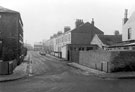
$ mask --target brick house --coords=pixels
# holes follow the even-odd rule
[[[54,43],[53,44],[53,49],[54,51],[52,52],[59,52],[61,53],[61,57],[66,58],[64,57],[65,55],[67,60],[68,59],[70,58],[67,56],[71,56],[73,55],[69,55],[69,49],[65,49],[69,46],[66,45],[72,44],[73,47],[73,45],[78,47],[77,45],[84,45],[82,46],[86,45],[86,46],[90,45],[90,43],[92,39],[95,34],[104,34],[104,32],[97,28],[94,24],[94,22],[93,18],[91,23],[88,22],[84,23],[83,20],[77,19],[75,23],[75,28],[71,30],[69,29],[71,28],[67,28],[70,30],[64,30],[64,33],[61,34],[56,36],[49,40],[47,41],[52,41],[52,39]]]

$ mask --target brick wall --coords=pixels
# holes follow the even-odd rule
[[[88,67],[93,68],[100,70],[102,70],[107,71],[110,69],[107,70],[107,61],[108,63],[111,59],[111,52],[100,50],[93,50],[89,51],[80,51],[79,56],[79,63]]]
[[[89,33],[72,33],[71,38],[72,36],[71,43],[74,44],[90,44],[91,38],[92,40],[92,35]]]
[[[112,68],[111,71],[115,71],[113,72],[118,71],[135,71],[135,51],[120,51],[116,53],[118,54],[114,54],[114,50],[112,54],[114,55],[111,55],[115,57],[112,58],[111,65]]]
[[[134,68],[135,66],[135,52],[131,51],[113,51],[97,50],[93,50],[89,51],[80,51],[79,56],[79,63],[85,66],[96,69],[103,71],[102,70],[106,72],[110,72],[125,71],[131,71],[135,70]]]

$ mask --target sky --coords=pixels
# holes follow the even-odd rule
[[[23,21],[24,27],[24,42],[31,43],[29,44],[34,44],[35,42],[39,42],[44,40],[48,40],[53,34],[58,32],[59,31],[64,31],[64,26],[70,26],[72,30],[75,26],[75,20],[78,19],[83,19],[84,22],[91,22],[92,18],[94,18],[95,24],[95,26],[102,30],[106,34],[114,34],[114,30],[119,30],[121,34],[122,32],[122,18],[124,17],[124,13],[125,9],[128,9],[128,17],[130,17],[133,12],[134,10],[135,12],[135,0],[0,0],[0,6],[14,10],[20,12]]]

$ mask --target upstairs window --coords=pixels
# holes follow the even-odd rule
[[[131,39],[131,35],[132,29],[130,28],[128,28],[128,39]]]

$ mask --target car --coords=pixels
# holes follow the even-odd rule
[[[42,51],[38,52],[41,54],[39,55],[44,55],[45,57],[46,53]]]

